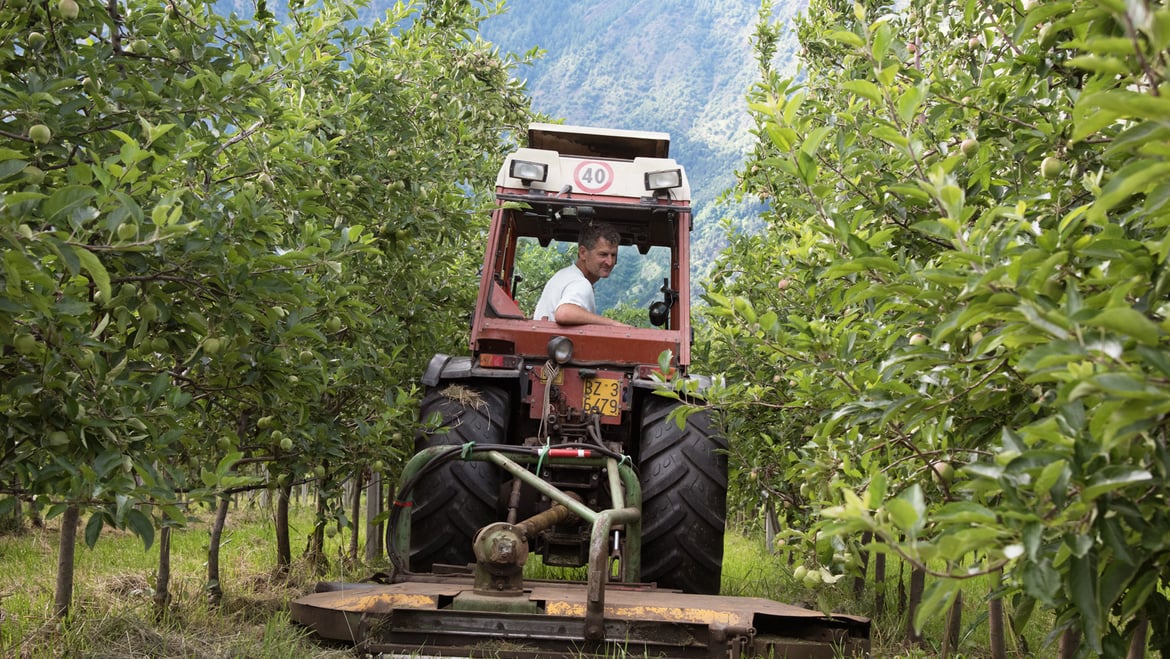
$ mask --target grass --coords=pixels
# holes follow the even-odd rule
[[[295,564],[287,577],[276,576],[272,519],[259,509],[231,512],[221,551],[221,577],[225,595],[219,608],[208,605],[204,589],[210,513],[172,536],[172,607],[158,618],[152,600],[158,556],[157,544],[146,551],[138,537],[106,529],[93,550],[80,546],[77,553],[73,605],[69,617],[60,622],[51,615],[56,568],[57,519],[42,527],[0,537],[0,572],[6,576],[0,588],[0,657],[32,657],[352,657],[351,649],[324,647],[288,618],[287,601],[311,589],[316,579],[305,564]],[[308,510],[299,510],[296,519],[302,537],[310,522]],[[335,577],[359,579],[340,570],[341,561],[333,560]],[[340,539],[330,547],[340,548]]]
[[[360,581],[385,565],[351,565],[343,556],[349,537],[343,533],[327,541],[328,571],[316,576],[307,564],[296,562],[287,577],[275,573],[275,545],[271,512],[258,507],[231,511],[220,554],[224,596],[220,607],[209,606],[204,592],[210,511],[172,536],[172,606],[162,617],[156,617],[152,599],[158,552],[157,545],[145,551],[138,537],[106,529],[95,548],[78,547],[73,608],[67,620],[57,621],[51,614],[56,567],[57,519],[43,527],[0,536],[0,656],[30,658],[70,656],[101,657],[353,657],[352,648],[325,645],[288,619],[288,601],[312,589],[318,579]],[[760,540],[729,532],[725,545],[723,595],[762,597],[824,611],[864,615],[872,610],[873,592],[854,598],[851,579],[809,588],[794,579],[787,554],[768,554]],[[936,657],[942,633],[942,620],[927,625],[921,646],[902,643],[905,619],[896,602],[897,569],[889,570],[887,615],[875,620],[872,632],[875,657]],[[963,634],[959,649],[967,657],[987,656],[987,625],[982,595],[988,586],[975,580],[966,587]],[[1046,630],[1034,621],[1027,640],[1030,653],[1008,646],[1014,656],[1054,656],[1054,650],[1040,647]],[[293,554],[298,554],[311,523],[311,510],[293,507]],[[532,556],[528,577],[585,579],[584,570],[543,569]]]
[[[870,616],[875,609],[875,587],[869,580],[860,599],[853,594],[853,578],[845,578],[833,584],[804,585],[792,576],[795,565],[789,565],[789,552],[768,554],[762,540],[729,533],[726,538],[723,571],[722,595],[757,596],[825,612]],[[919,645],[905,641],[906,613],[898,604],[898,580],[903,577],[892,562],[887,568],[885,614],[872,619],[871,640],[874,657],[940,657],[945,621],[941,618],[930,621],[922,631],[923,640]],[[990,657],[986,598],[991,582],[986,578],[974,578],[964,582],[962,625],[958,648],[959,657]],[[1037,611],[1021,642],[1007,639],[1007,656],[1044,658],[1057,656],[1055,647],[1043,647],[1044,638],[1050,630],[1050,620],[1045,620],[1044,613]],[[1004,602],[1005,614],[1010,616],[1010,604]]]

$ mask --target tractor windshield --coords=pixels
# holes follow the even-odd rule
[[[617,265],[609,277],[601,280],[594,286],[598,313],[632,326],[652,328],[647,310],[654,301],[661,299],[664,280],[669,279],[671,260],[670,248],[662,246],[651,247],[645,255],[635,246],[627,245],[619,248]],[[545,247],[534,237],[522,237],[518,239],[515,271],[521,278],[516,288],[518,303],[526,315],[531,316],[544,285],[553,274],[576,261],[578,247],[576,242],[553,240]]]

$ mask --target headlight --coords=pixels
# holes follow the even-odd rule
[[[509,174],[512,178],[520,179],[528,184],[534,181],[543,182],[547,179],[548,164],[543,163],[519,160],[514,160],[510,161]]]
[[[645,174],[645,190],[662,190],[682,187],[682,178],[681,169],[668,170],[653,172],[649,172]]]
[[[547,348],[549,358],[558,364],[565,364],[571,359],[573,351],[573,344],[567,337],[561,336],[556,336],[549,341]]]

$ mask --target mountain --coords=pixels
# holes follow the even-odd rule
[[[760,10],[760,0],[611,0],[556,2],[545,0],[508,0],[505,13],[490,18],[481,25],[480,36],[507,52],[522,53],[538,46],[544,53],[534,64],[515,73],[526,82],[534,110],[569,124],[667,132],[672,136],[671,153],[689,172],[696,216],[693,256],[696,274],[703,273],[726,242],[718,222],[725,216],[733,217],[733,226],[743,226],[746,206],[717,206],[718,195],[735,185],[735,174],[753,141],[745,97],[758,72],[751,45]],[[804,0],[779,1],[773,12],[775,19],[787,20],[806,5]],[[792,47],[777,54],[780,60],[792,61]]]

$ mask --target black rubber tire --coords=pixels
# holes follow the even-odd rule
[[[500,478],[498,469],[492,463],[455,460],[426,473],[413,488],[411,516],[410,570],[417,572],[429,572],[436,563],[463,565],[475,562],[472,544],[475,533],[482,527],[495,521]],[[436,446],[448,445],[505,443],[510,401],[509,393],[496,387],[458,384],[456,389],[441,387],[428,391],[420,405],[420,419],[424,421],[437,412],[441,416],[443,432],[421,435],[416,442],[416,450]]]
[[[720,592],[728,481],[727,440],[715,432],[709,415],[702,411],[689,417],[683,429],[667,417],[680,402],[650,394],[643,405],[638,466],[643,499],[642,538],[642,580],[689,593],[714,595]]]

